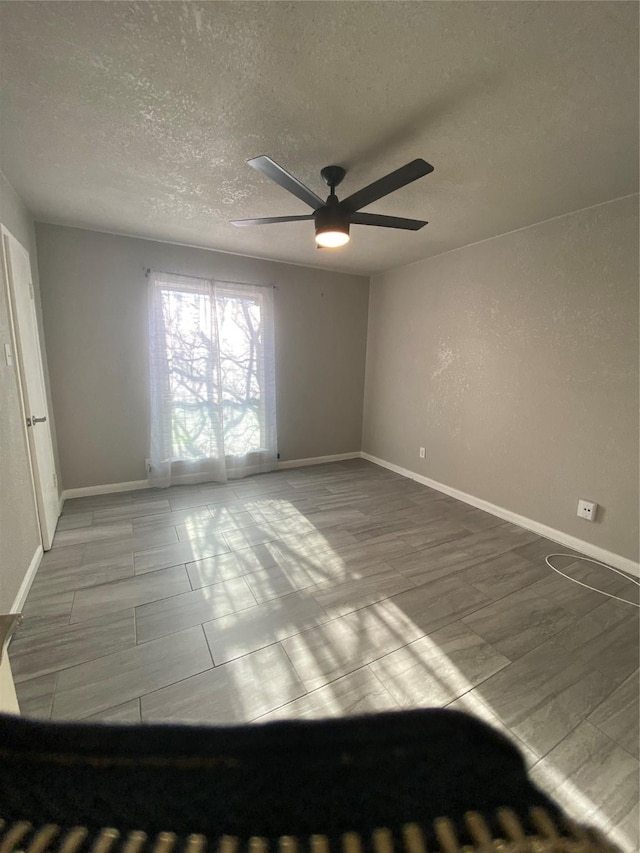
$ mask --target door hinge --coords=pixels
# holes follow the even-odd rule
[[[29,284],[29,288],[30,298],[33,299],[35,298],[34,293],[34,286],[32,281],[30,281]]]
[[[56,473],[54,473],[53,476],[53,484],[57,489],[58,483],[58,482]]]

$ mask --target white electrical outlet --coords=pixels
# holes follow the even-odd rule
[[[577,516],[590,521],[594,521],[598,504],[582,499],[578,500],[578,505]]]
[[[424,447],[420,447],[419,450],[419,457],[423,459],[426,457],[426,450]]]

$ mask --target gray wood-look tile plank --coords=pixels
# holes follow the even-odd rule
[[[537,537],[532,533],[523,529],[517,528],[507,523],[503,523],[498,526],[462,537],[457,541],[458,546],[472,556],[484,556],[497,555],[534,541]]]
[[[137,642],[142,643],[195,626],[240,610],[252,607],[256,604],[255,599],[243,578],[237,578],[194,590],[188,587],[188,591],[169,597],[136,607]],[[148,579],[154,574],[140,576]]]
[[[280,553],[271,548],[271,542],[253,547],[234,551],[192,562],[187,563],[187,569],[191,583],[194,589],[256,572],[277,565]]]
[[[148,530],[156,529],[162,527],[175,527],[178,525],[189,523],[196,523],[211,518],[211,514],[208,507],[204,506],[188,509],[163,511],[150,515],[139,516],[132,519],[134,534],[138,535]]]
[[[417,585],[422,585],[434,580],[461,572],[464,568],[478,564],[480,560],[476,557],[472,557],[458,547],[455,542],[446,542],[439,544],[412,550],[407,555],[396,557],[390,557],[388,561],[393,568],[410,578]]]
[[[547,566],[543,559],[539,559],[536,568],[544,567],[548,572],[541,579],[530,585],[531,591],[553,601],[576,616],[583,616],[602,604],[606,600],[600,593],[589,590],[562,577]],[[557,557],[554,561],[563,572],[567,561],[563,562]]]
[[[136,551],[134,555],[134,564],[136,575],[194,561],[224,553],[230,550],[223,537],[210,536],[205,538],[150,548],[144,550]]]
[[[364,492],[351,490],[344,490],[337,492],[332,490],[330,493],[324,496],[316,496],[312,499],[308,497],[309,505],[306,511],[329,511],[358,509],[357,504],[360,501],[364,501],[369,498]]]
[[[49,619],[61,616],[66,617],[67,622],[70,615],[73,603],[74,591],[71,590],[53,595],[42,597],[35,595],[33,597],[29,594],[22,611],[25,620],[34,618]]]
[[[490,707],[481,701],[481,693],[477,690],[471,690],[446,705],[448,709],[462,711],[472,715],[482,720],[505,735],[518,749],[522,755],[528,768],[533,768],[540,760],[539,756],[529,747],[492,711]]]
[[[603,566],[594,563],[586,559],[578,558],[572,561],[562,569],[567,575],[605,593],[622,597],[638,604],[638,586],[634,581]],[[557,566],[556,559],[551,562]]]
[[[58,673],[54,672],[46,675],[19,682],[15,685],[19,708],[22,716],[44,719],[49,719],[52,705],[57,677]]]
[[[131,647],[135,644],[134,621],[133,608],[115,614],[99,615],[88,623],[58,627],[47,632],[40,632],[36,634],[27,633],[15,637],[11,644],[11,660],[14,679],[18,682],[55,672],[82,662],[94,660],[107,654]]]
[[[280,535],[276,530],[268,525],[255,525],[227,531],[221,534],[223,540],[227,543],[228,549],[232,551],[252,547],[279,539]]]
[[[94,519],[94,523],[100,522],[131,521],[137,518],[157,515],[160,513],[170,511],[169,502],[167,499],[157,499],[153,500],[134,501],[129,505],[112,507],[95,510],[93,514]]]
[[[424,633],[430,633],[450,623],[458,620],[470,613],[481,608],[489,603],[489,599],[476,589],[454,575],[428,582],[392,597],[391,601],[400,610]]]
[[[504,553],[476,563],[460,572],[460,577],[492,600],[498,600],[525,587],[530,587],[535,582],[546,578],[552,573],[544,563],[537,565],[513,552]]]
[[[273,554],[278,555],[280,559],[274,560],[272,564],[248,574],[246,579],[258,602],[265,601],[315,586],[322,590],[325,585],[350,582],[371,574],[378,574],[390,568],[383,563],[386,556],[404,553],[407,548],[400,540],[393,539],[375,543],[375,547],[362,543],[336,547],[297,559],[290,554],[284,559],[278,542],[267,544]],[[409,588],[412,584],[408,582],[404,588]]]
[[[81,622],[104,614],[117,612],[121,610],[183,593],[191,589],[185,566],[177,566],[172,568],[135,576],[111,583],[83,589],[76,592],[71,613],[71,623]]]
[[[133,576],[134,572],[133,561],[133,553],[128,553],[120,556],[102,559],[89,563],[83,563],[78,566],[60,567],[53,571],[37,573],[29,595],[32,603],[38,600],[49,598],[65,592],[108,583]]]
[[[112,654],[108,654],[96,660],[66,669],[59,673],[52,711],[52,719],[83,719],[188,678],[212,667],[213,663],[201,625],[193,628]]]
[[[263,498],[247,499],[238,502],[238,506],[226,505],[230,512],[246,511],[250,512],[256,524],[279,522],[290,516],[297,517],[316,508],[318,504],[307,498],[296,497],[292,499],[281,499]]]
[[[472,532],[478,532],[498,526],[502,524],[502,520],[494,515],[472,507],[459,514],[458,519],[464,528]]]
[[[236,480],[229,484],[230,488],[237,498],[241,499],[267,495],[277,495],[281,493],[288,494],[291,489],[285,478],[277,477],[248,478],[243,480]]]
[[[122,522],[121,521],[107,524],[93,524],[89,527],[84,527],[64,530],[57,532],[54,537],[54,546],[63,546],[79,544],[84,544],[101,540],[129,538],[132,534],[132,524],[130,521]]]
[[[410,519],[417,524],[425,524],[447,519],[451,520],[455,520],[455,512],[453,511],[451,502],[442,499],[442,495],[437,499],[424,502],[417,502],[415,493],[408,497],[409,503],[409,507],[385,513],[385,518],[391,521],[398,519]]]
[[[313,530],[322,531],[328,528],[343,526],[348,529],[349,524],[366,522],[368,517],[359,510],[346,508],[348,509],[334,509],[313,511],[304,514],[305,524],[302,530],[293,532],[306,532],[310,526]]]
[[[544,756],[611,694],[616,685],[616,679],[606,676],[558,645],[551,639],[489,678],[473,691],[482,701],[526,744],[540,757]]]
[[[310,628],[327,622],[331,619],[312,597],[306,594],[294,592],[281,598],[256,605],[249,608],[204,624],[204,628],[214,661],[218,665],[287,638]]]
[[[572,652],[575,657],[584,660],[607,676],[613,676],[619,684],[638,668],[639,662],[638,638],[639,634],[639,616],[637,608],[609,599],[604,599],[603,603],[557,635],[556,640],[559,645]]]
[[[509,660],[461,622],[455,622],[427,636],[421,638],[373,662],[369,666],[401,707],[408,708],[444,706],[509,664]]]
[[[398,704],[376,677],[369,667],[366,666],[338,679],[327,685],[309,693],[259,718],[259,722],[287,719],[319,719],[333,717],[343,717],[394,710],[398,709]]]
[[[74,513],[64,514],[59,517],[56,529],[57,532],[79,528],[88,527],[92,524],[93,518],[93,512],[87,512],[81,513]]]
[[[80,512],[86,512],[109,507],[126,505],[132,503],[133,498],[131,493],[109,493],[109,494],[89,496],[78,498],[66,499],[64,503],[63,512],[64,514]]]
[[[160,503],[169,499],[172,494],[178,494],[191,488],[190,486],[178,485],[165,488],[147,487],[132,491],[128,493],[133,503],[146,503],[154,501]]]
[[[543,563],[547,555],[558,553],[563,553],[578,555],[575,551],[543,537],[536,537],[529,542],[515,547],[514,552],[536,563]]]
[[[180,484],[176,484],[171,486],[159,488],[153,487],[147,487],[132,491],[128,493],[133,501],[165,500],[180,494],[190,493],[199,486]]]
[[[222,506],[217,510],[209,510],[210,516],[196,519],[191,518],[182,523],[175,525],[179,540],[183,542],[210,536],[219,536],[224,533],[232,533],[249,527],[256,528],[256,522],[253,516],[248,512],[231,513]]]
[[[286,551],[279,542],[274,544],[274,552],[280,554],[281,558],[274,567],[268,567],[257,573],[249,580],[258,600],[267,600],[295,589],[303,589],[313,585],[320,585],[330,582],[343,582],[380,571],[379,567],[387,557],[404,553],[409,549],[402,541],[395,539],[376,542],[374,546],[360,542],[336,546],[298,556],[294,552]],[[301,546],[307,550],[310,544],[305,537]]]
[[[169,497],[170,507],[172,511],[205,506],[237,499],[235,494],[223,486],[205,490],[194,487],[193,489],[180,494],[173,495]]]
[[[34,611],[26,615],[23,613],[23,621],[16,630],[12,642],[21,637],[28,638],[31,642],[38,634],[50,634],[58,629],[65,629],[69,627],[70,621],[71,601],[67,612],[55,615],[48,614],[44,615],[35,615]]]
[[[113,539],[90,543],[85,546],[83,560],[90,562],[107,558],[170,545],[178,542],[177,534],[174,527],[160,527],[153,529],[148,529],[135,534],[131,537],[123,539]]]
[[[326,555],[343,546],[359,544],[353,535],[346,530],[333,527],[320,531],[311,531],[303,536],[295,535],[281,536],[272,546],[279,559],[292,563],[304,564],[319,555]]]
[[[321,607],[332,616],[341,616],[358,609],[414,588],[411,581],[384,563],[372,569],[372,574],[341,581],[332,581],[313,587],[309,591]]]
[[[587,721],[581,723],[541,761],[532,770],[532,779],[561,803],[570,815],[582,822],[599,826],[611,839],[626,850],[637,851],[640,838],[638,818],[639,787],[639,761]]]
[[[423,525],[416,523],[414,530],[402,535],[402,538],[410,545],[416,549],[425,548],[432,545],[436,545],[447,542],[461,542],[468,532],[459,522],[446,518],[442,518]]]
[[[312,574],[307,568],[292,564],[283,563],[280,565],[276,564],[246,575],[245,579],[257,602],[261,603],[287,596],[292,592],[304,590],[315,585],[316,582]]]
[[[371,496],[367,499],[354,502],[354,508],[363,514],[363,518],[374,519],[382,521],[386,518],[386,514],[411,509],[415,509],[415,505],[411,500],[409,496],[401,494],[386,492],[387,493]]]
[[[114,724],[137,724],[141,722],[140,703],[140,699],[135,699],[118,706],[110,708],[84,719],[88,722],[98,722]]]
[[[83,542],[79,544],[52,547],[52,549],[44,553],[38,571],[38,573],[61,566],[66,567],[74,565],[79,565],[82,561],[86,546]]]
[[[414,549],[395,534],[387,538],[377,537],[369,538],[356,544],[335,547],[330,559],[334,559],[348,573],[358,573],[370,566],[378,565],[382,562],[388,563],[414,553]],[[327,565],[327,560],[323,559],[323,565]]]
[[[307,514],[298,512],[294,514],[290,513],[280,518],[275,517],[270,513],[264,513],[260,511],[252,510],[249,515],[254,519],[254,526],[259,530],[265,530],[272,534],[275,534],[275,538],[279,539],[283,537],[299,537],[304,536],[310,533],[314,533],[318,530],[307,517]],[[337,525],[328,525],[334,527]]]
[[[349,525],[348,528],[357,540],[366,543],[386,535],[396,537],[409,534],[416,529],[416,523],[408,520],[404,521],[389,521],[387,520],[383,523],[375,523],[374,519],[369,519],[366,523],[355,525]],[[408,551],[413,550],[407,543],[404,543]]]
[[[574,615],[547,599],[533,593],[528,586],[510,594],[465,617],[463,621],[487,641],[513,661],[521,657],[532,649],[550,639],[575,622]]]
[[[639,694],[640,680],[640,673],[636,670],[600,705],[593,711],[588,720],[621,746],[633,754],[636,758],[640,758],[639,738],[640,734],[640,698]]]
[[[403,612],[392,603],[394,599],[387,599],[365,608],[350,613],[282,641],[282,645],[307,689],[312,690],[351,672],[418,638],[424,634]]]
[[[143,721],[167,721],[177,719],[189,723],[207,723],[214,724],[248,722],[267,713],[275,708],[304,694],[305,689],[280,646],[273,645],[142,697],[141,708]]]

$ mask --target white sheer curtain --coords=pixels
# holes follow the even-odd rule
[[[153,486],[221,481],[272,470],[276,461],[275,374],[273,328],[273,288],[196,278],[152,271],[149,278],[150,409],[151,417],[149,484]]]

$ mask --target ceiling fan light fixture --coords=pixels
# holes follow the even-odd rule
[[[350,238],[349,234],[339,230],[324,230],[326,231],[316,232],[315,240],[317,244],[325,248],[334,248],[342,246],[349,242]]]
[[[315,240],[318,245],[327,248],[336,248],[344,245],[350,240],[349,231],[349,215],[337,208],[337,198],[336,201],[316,211],[314,215],[315,223]]]

